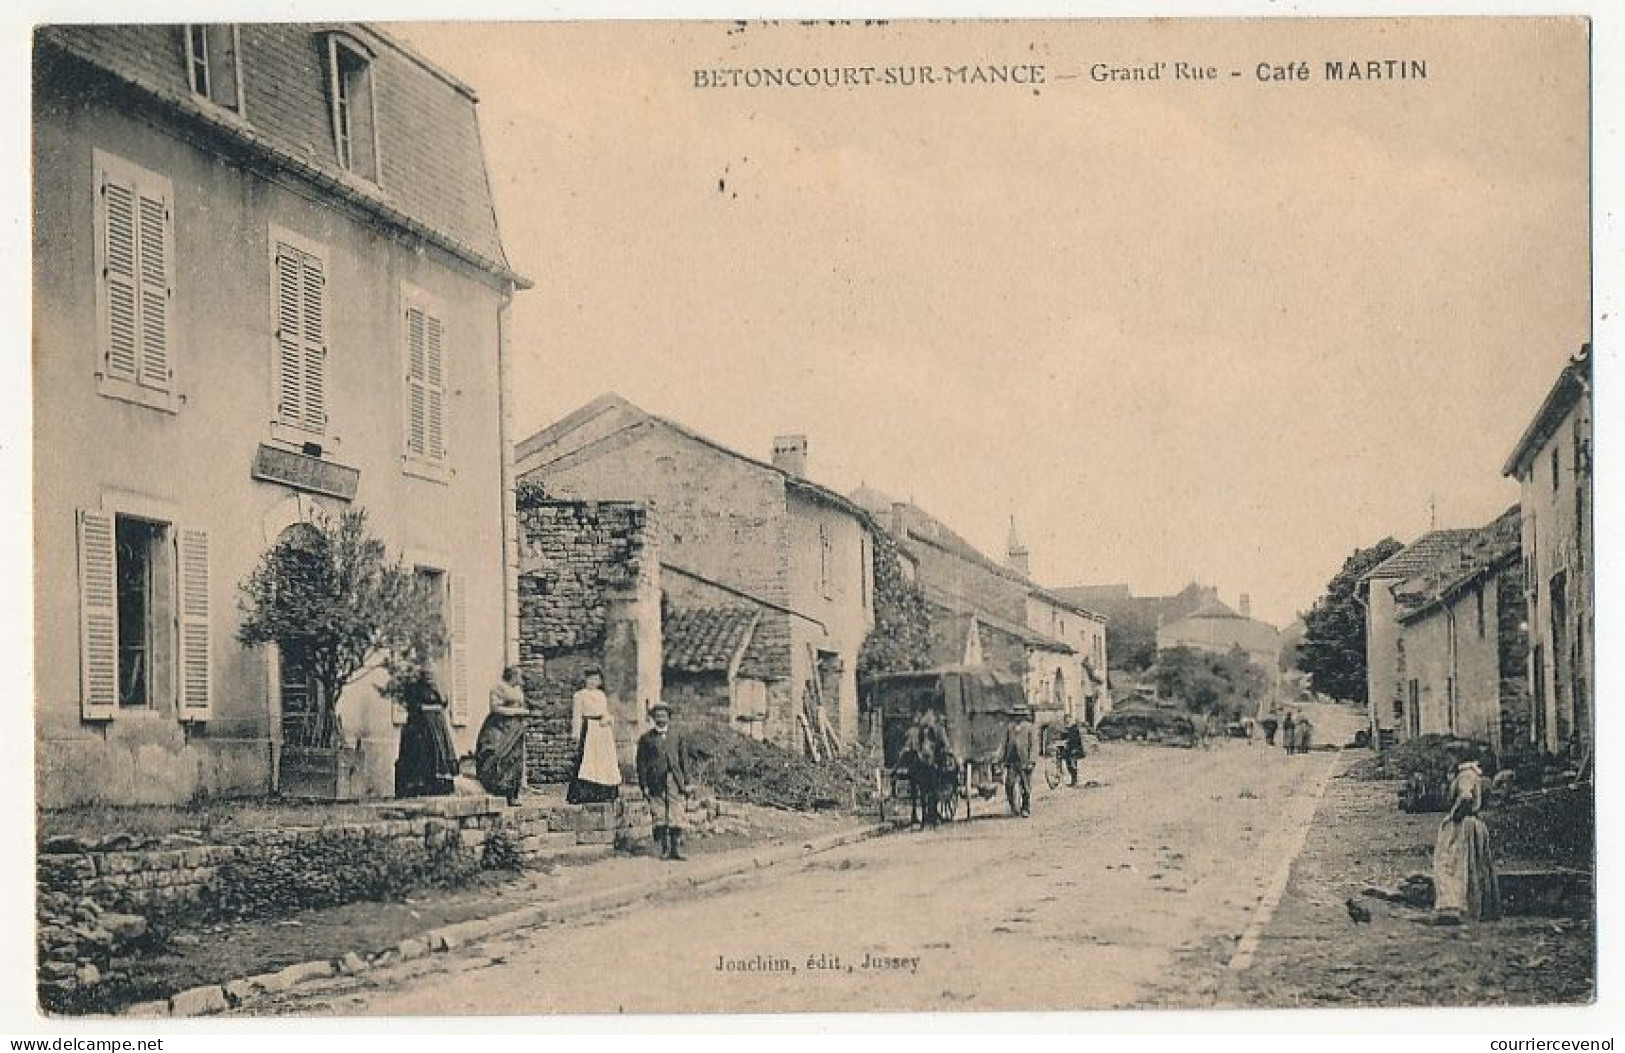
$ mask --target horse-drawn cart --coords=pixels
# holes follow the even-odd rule
[[[934,807],[938,819],[970,818],[973,799],[992,800],[1003,788],[1002,750],[1007,728],[1017,710],[1030,710],[1018,679],[978,667],[941,667],[936,669],[880,675],[867,683],[866,709],[880,735],[882,763],[875,773],[877,797],[883,822],[907,800],[913,818],[923,819],[920,809]],[[929,750],[923,759],[911,747],[910,731],[926,712],[934,714],[947,749]]]

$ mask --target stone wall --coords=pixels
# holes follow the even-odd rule
[[[1532,704],[1529,676],[1528,606],[1520,577],[1521,566],[1515,564],[1497,577],[1497,630],[1499,639],[1501,747],[1504,756],[1523,754],[1533,749],[1532,730]]]
[[[527,700],[533,709],[527,756],[527,782],[536,786],[569,780],[574,768],[574,735],[570,725],[571,699],[588,667],[600,667],[618,726],[616,730],[623,766],[629,767],[644,703],[659,694],[659,682],[652,683],[645,649],[659,650],[657,564],[646,507],[632,502],[570,501],[528,498],[519,507],[522,557],[519,582],[520,654]]]
[[[664,698],[672,704],[684,727],[705,725],[734,730],[741,730],[745,725],[736,727],[731,718],[731,699],[727,678],[723,672],[691,673],[669,670],[665,673]]]
[[[586,862],[652,842],[648,804],[632,789],[617,803],[572,806],[552,798],[509,808],[501,799],[478,795],[420,799],[377,805],[378,819],[313,827],[243,831],[226,843],[206,844],[192,837],[172,836],[138,846],[126,835],[91,843],[71,837],[52,837],[41,848],[36,863],[41,997],[50,1005],[132,968],[128,944],[146,934],[152,921],[286,914],[301,909],[387,896],[429,885],[455,884],[482,870],[560,862]]]

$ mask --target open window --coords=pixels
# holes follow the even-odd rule
[[[208,533],[141,516],[86,508],[78,516],[82,713],[86,720],[105,720],[130,711],[168,710],[172,705],[179,720],[209,720],[212,696],[209,555]]]
[[[240,57],[241,53],[238,26],[229,24],[188,24],[183,27],[188,81],[193,94],[242,116],[243,110]]]
[[[335,33],[328,36],[329,90],[337,161],[342,168],[375,183],[379,181],[379,174],[373,54],[356,37]]]

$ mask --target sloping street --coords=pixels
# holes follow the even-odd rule
[[[1039,778],[1032,820],[1006,818],[994,802],[979,803],[978,818],[930,833],[901,833],[823,854],[797,866],[713,885],[696,897],[639,904],[594,920],[533,929],[447,955],[311,985],[241,1006],[246,1013],[440,1015],[496,1013],[693,1012],[1078,1009],[1210,1005],[1235,947],[1295,851],[1338,755],[1327,751],[1293,757],[1257,742],[1217,741],[1208,750],[1108,744],[1083,762],[1083,787],[1048,790]]]

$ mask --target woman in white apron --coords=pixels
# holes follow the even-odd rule
[[[595,667],[585,672],[583,686],[573,694],[571,727],[576,749],[576,769],[569,787],[567,799],[570,803],[589,803],[616,800],[621,778],[609,702],[602,688],[602,672]]]

